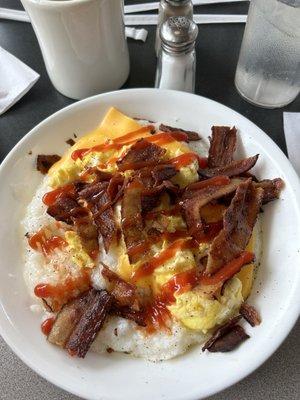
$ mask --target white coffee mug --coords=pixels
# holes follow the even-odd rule
[[[80,99],[103,92],[120,88],[127,78],[129,73],[129,57],[123,17],[123,0],[20,0],[29,15],[40,46],[49,76],[55,88],[65,96],[76,99]]]

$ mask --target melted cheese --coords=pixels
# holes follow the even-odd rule
[[[94,166],[101,163],[105,165],[110,158],[117,159],[121,154],[123,150],[119,151],[112,150],[108,152],[93,152],[83,157],[83,160],[78,159],[75,161],[70,157],[75,150],[89,148],[102,144],[106,141],[116,138],[137,130],[142,126],[139,123],[123,114],[115,108],[110,108],[99,127],[79,139],[64,155],[61,160],[52,166],[48,173],[50,178],[49,183],[53,188],[61,186],[77,178],[80,173],[84,171],[87,167]],[[165,157],[166,160],[190,151],[188,146],[184,143],[172,142],[161,146],[167,150]],[[197,180],[197,166],[187,166],[185,171],[181,171],[178,175],[179,183],[188,183]],[[109,164],[103,169],[109,172],[116,172],[116,165]],[[136,136],[137,139],[152,135],[149,131]]]

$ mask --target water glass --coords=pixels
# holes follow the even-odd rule
[[[268,108],[277,108],[288,104],[296,98],[300,90],[300,0],[251,0],[248,17],[236,72],[235,81],[236,88],[243,98],[256,105]]]

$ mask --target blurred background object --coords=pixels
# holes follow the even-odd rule
[[[129,57],[124,25],[123,6],[123,0],[79,0],[75,2],[62,0],[58,1],[44,0],[40,2],[33,0],[21,0],[24,7],[29,15],[43,55],[48,74],[55,88],[65,96],[75,99],[80,99],[104,92],[118,89],[123,85],[129,74]]]

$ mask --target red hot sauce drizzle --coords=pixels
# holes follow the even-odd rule
[[[62,305],[66,304],[66,303],[74,298],[84,291],[90,288],[91,284],[89,271],[83,270],[79,276],[75,277],[69,277],[62,283],[55,285],[50,284],[46,283],[41,283],[35,286],[34,293],[37,297],[42,298],[47,298],[51,299],[51,307],[53,311],[59,311]]]
[[[67,245],[67,242],[62,238],[58,236],[52,236],[48,238],[45,233],[46,232],[42,229],[36,233],[29,238],[28,242],[31,248],[37,251],[40,251],[46,256],[50,255],[55,249],[61,248]]]
[[[143,241],[137,245],[133,246],[128,249],[128,255],[130,256],[134,256],[138,254],[141,254],[150,249],[151,245],[152,245],[159,242],[164,239],[170,241],[168,242],[173,242],[177,240],[182,238],[186,238],[190,237],[187,230],[178,230],[174,232],[167,232],[169,231],[161,232],[159,235],[151,237]]]
[[[104,143],[90,148],[77,149],[71,154],[71,158],[76,161],[78,158],[81,159],[86,155],[92,152],[98,152],[110,150],[116,150],[120,149],[124,146],[133,144],[139,139],[141,134],[154,130],[154,125],[147,125],[137,130]],[[163,145],[175,141],[187,141],[187,136],[185,133],[177,132],[164,132],[160,133],[157,133],[151,136],[144,137],[143,139],[148,142],[157,144],[158,145]]]
[[[138,140],[138,136],[154,129],[154,125],[148,125],[140,128],[134,131],[130,132],[115,139],[93,147],[89,148],[77,149],[71,154],[71,158],[76,161],[78,158],[81,159],[86,155],[92,152],[98,152],[116,149],[117,150],[121,148],[125,145],[129,145],[134,143]]]
[[[196,247],[197,245],[193,239],[180,239],[177,240],[159,254],[159,255],[152,258],[148,261],[143,264],[133,273],[132,278],[133,282],[137,282],[139,279],[143,278],[152,274],[154,270],[163,264],[175,255],[178,250],[190,249]]]
[[[178,295],[191,290],[199,284],[204,286],[209,285],[218,285],[223,283],[239,272],[243,265],[253,261],[254,257],[254,254],[246,251],[243,251],[238,257],[226,264],[218,271],[214,274],[210,276],[199,273],[196,268],[177,274],[162,286],[160,295],[150,304],[145,308],[145,318],[147,325],[147,332],[151,333],[158,329],[162,329],[169,330],[168,325],[171,318],[171,315],[167,307],[169,305],[176,301],[175,295]]]
[[[196,286],[198,278],[196,270],[197,269],[193,269],[177,274],[162,286],[161,290],[161,294],[150,304],[146,307],[145,312],[145,319],[147,326],[147,332],[152,333],[159,329],[169,330],[169,323],[171,320],[171,314],[167,307],[175,301],[175,294],[180,294],[190,290],[195,286]]]
[[[173,164],[176,169],[178,170],[183,167],[188,165],[195,161],[198,161],[199,168],[205,168],[207,165],[207,158],[200,157],[198,154],[191,152],[187,153],[185,153],[169,160],[168,163],[169,163]]]
[[[41,326],[41,330],[44,335],[48,336],[50,333],[54,323],[55,319],[54,317],[50,317],[42,322]]]
[[[75,195],[75,189],[73,184],[68,184],[53,190],[45,194],[42,199],[43,203],[48,206],[51,206],[57,199],[66,194]]]

